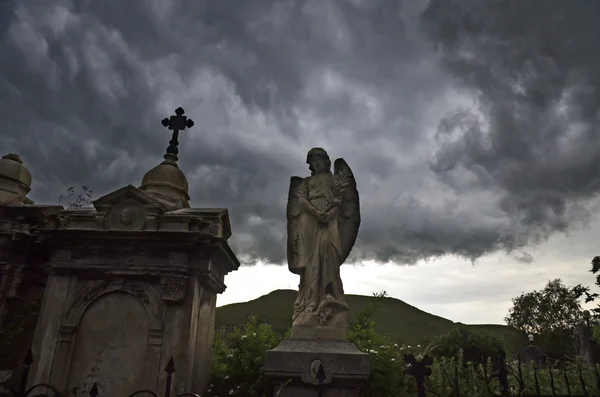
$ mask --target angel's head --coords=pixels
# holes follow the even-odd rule
[[[308,165],[312,175],[323,173],[331,173],[331,162],[329,157],[327,153],[324,149],[316,147],[312,149],[308,152],[306,161]]]

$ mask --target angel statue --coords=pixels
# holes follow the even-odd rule
[[[306,160],[312,175],[306,178],[292,177],[290,185],[287,210],[288,230],[288,243],[287,249],[289,270],[300,276],[299,292],[294,305],[292,336],[296,337],[344,339],[347,326],[347,315],[348,307],[345,299],[340,272],[340,267],[348,256],[355,242],[360,224],[359,198],[353,173],[347,163],[341,157],[334,162],[334,174],[331,173],[331,161],[326,151],[321,148],[313,148],[308,153]]]

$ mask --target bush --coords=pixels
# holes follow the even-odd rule
[[[496,337],[486,334],[475,333],[463,327],[452,330],[434,339],[432,346],[432,355],[435,357],[457,357],[460,351],[462,351],[461,356],[465,363],[468,362],[481,363],[489,357],[497,357],[504,349],[502,342]]]
[[[398,388],[401,384],[404,377],[402,373],[403,361],[399,359],[397,352],[398,348],[398,344],[392,344],[388,337],[378,334],[375,330],[375,326],[374,317],[379,313],[379,307],[376,305],[371,305],[364,310],[356,314],[355,318],[348,331],[348,338],[352,342],[362,351],[369,353],[371,356],[371,368],[370,381],[361,394],[365,396],[384,396],[387,390],[393,390]]]
[[[217,339],[213,347],[211,383],[205,396],[234,396],[257,397],[266,395],[269,386],[268,381],[261,375],[261,368],[264,364],[266,352],[279,344],[281,338],[275,334],[267,324],[259,324],[256,316],[250,316],[248,324],[241,328],[237,328],[223,339]]]
[[[215,343],[212,366],[213,370],[210,388],[204,396],[245,396],[250,397],[267,396],[268,382],[261,373],[266,351],[277,346],[281,338],[274,333],[268,325],[259,323],[255,317],[250,317],[248,324]],[[429,395],[449,396],[457,386],[462,397],[479,397],[494,392],[499,394],[501,387],[499,381],[490,377],[494,370],[492,359],[487,360],[485,366],[481,362],[481,352],[492,353],[502,346],[497,339],[488,336],[468,333],[467,336],[458,330],[437,338],[434,351],[436,358],[431,368],[433,373],[424,381]],[[348,331],[349,339],[361,350],[369,354],[371,358],[371,372],[369,380],[361,392],[361,397],[416,397],[416,385],[413,378],[405,374],[404,354],[411,353],[419,360],[431,352],[420,346],[399,346],[375,331],[374,317],[378,311],[378,306],[374,305],[357,314]],[[537,377],[541,394],[553,395],[551,385],[553,381],[557,395],[584,395],[581,378],[588,387],[595,388],[596,376],[593,370],[582,369],[580,378],[579,367],[574,364],[537,369],[531,364],[523,364],[520,371],[517,361],[507,360],[509,391],[518,396],[522,381],[525,394],[536,394],[535,386]],[[467,354],[471,355],[471,360],[463,353],[463,348],[470,349]],[[596,395],[592,389],[587,389],[588,395]]]

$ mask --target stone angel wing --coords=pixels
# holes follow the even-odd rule
[[[287,251],[288,265],[290,272],[297,274],[302,273],[303,269],[300,263],[298,254],[299,252],[299,225],[301,210],[299,202],[299,196],[301,187],[303,182],[303,178],[294,176],[295,177],[291,177],[288,197],[287,210]]]
[[[360,211],[359,196],[354,176],[349,166],[341,157],[334,161],[334,167],[335,183],[340,186],[341,190],[340,195],[341,201],[338,216],[338,224],[341,246],[341,265],[346,260],[351,251],[356,240],[361,220],[360,215]]]

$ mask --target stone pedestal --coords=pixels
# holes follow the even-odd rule
[[[278,397],[358,397],[361,385],[368,379],[370,370],[370,360],[368,354],[359,351],[353,343],[343,340],[304,339],[285,339],[276,348],[267,352],[264,370],[266,376],[272,380],[276,391],[283,387]]]
[[[174,395],[186,392],[203,393],[208,381],[215,320],[216,295],[224,291],[224,275],[240,266],[227,241],[231,234],[227,210],[182,208],[174,210],[145,192],[132,186],[127,186],[95,201],[94,207],[60,211],[60,224],[56,227],[38,231],[48,245],[50,271],[32,346],[34,361],[29,379],[31,384],[48,383],[60,390],[75,390],[75,397],[87,396],[93,384],[97,383],[100,395],[126,396],[139,389],[147,389],[163,394],[166,381],[165,367],[172,357],[176,366],[172,386]]]

